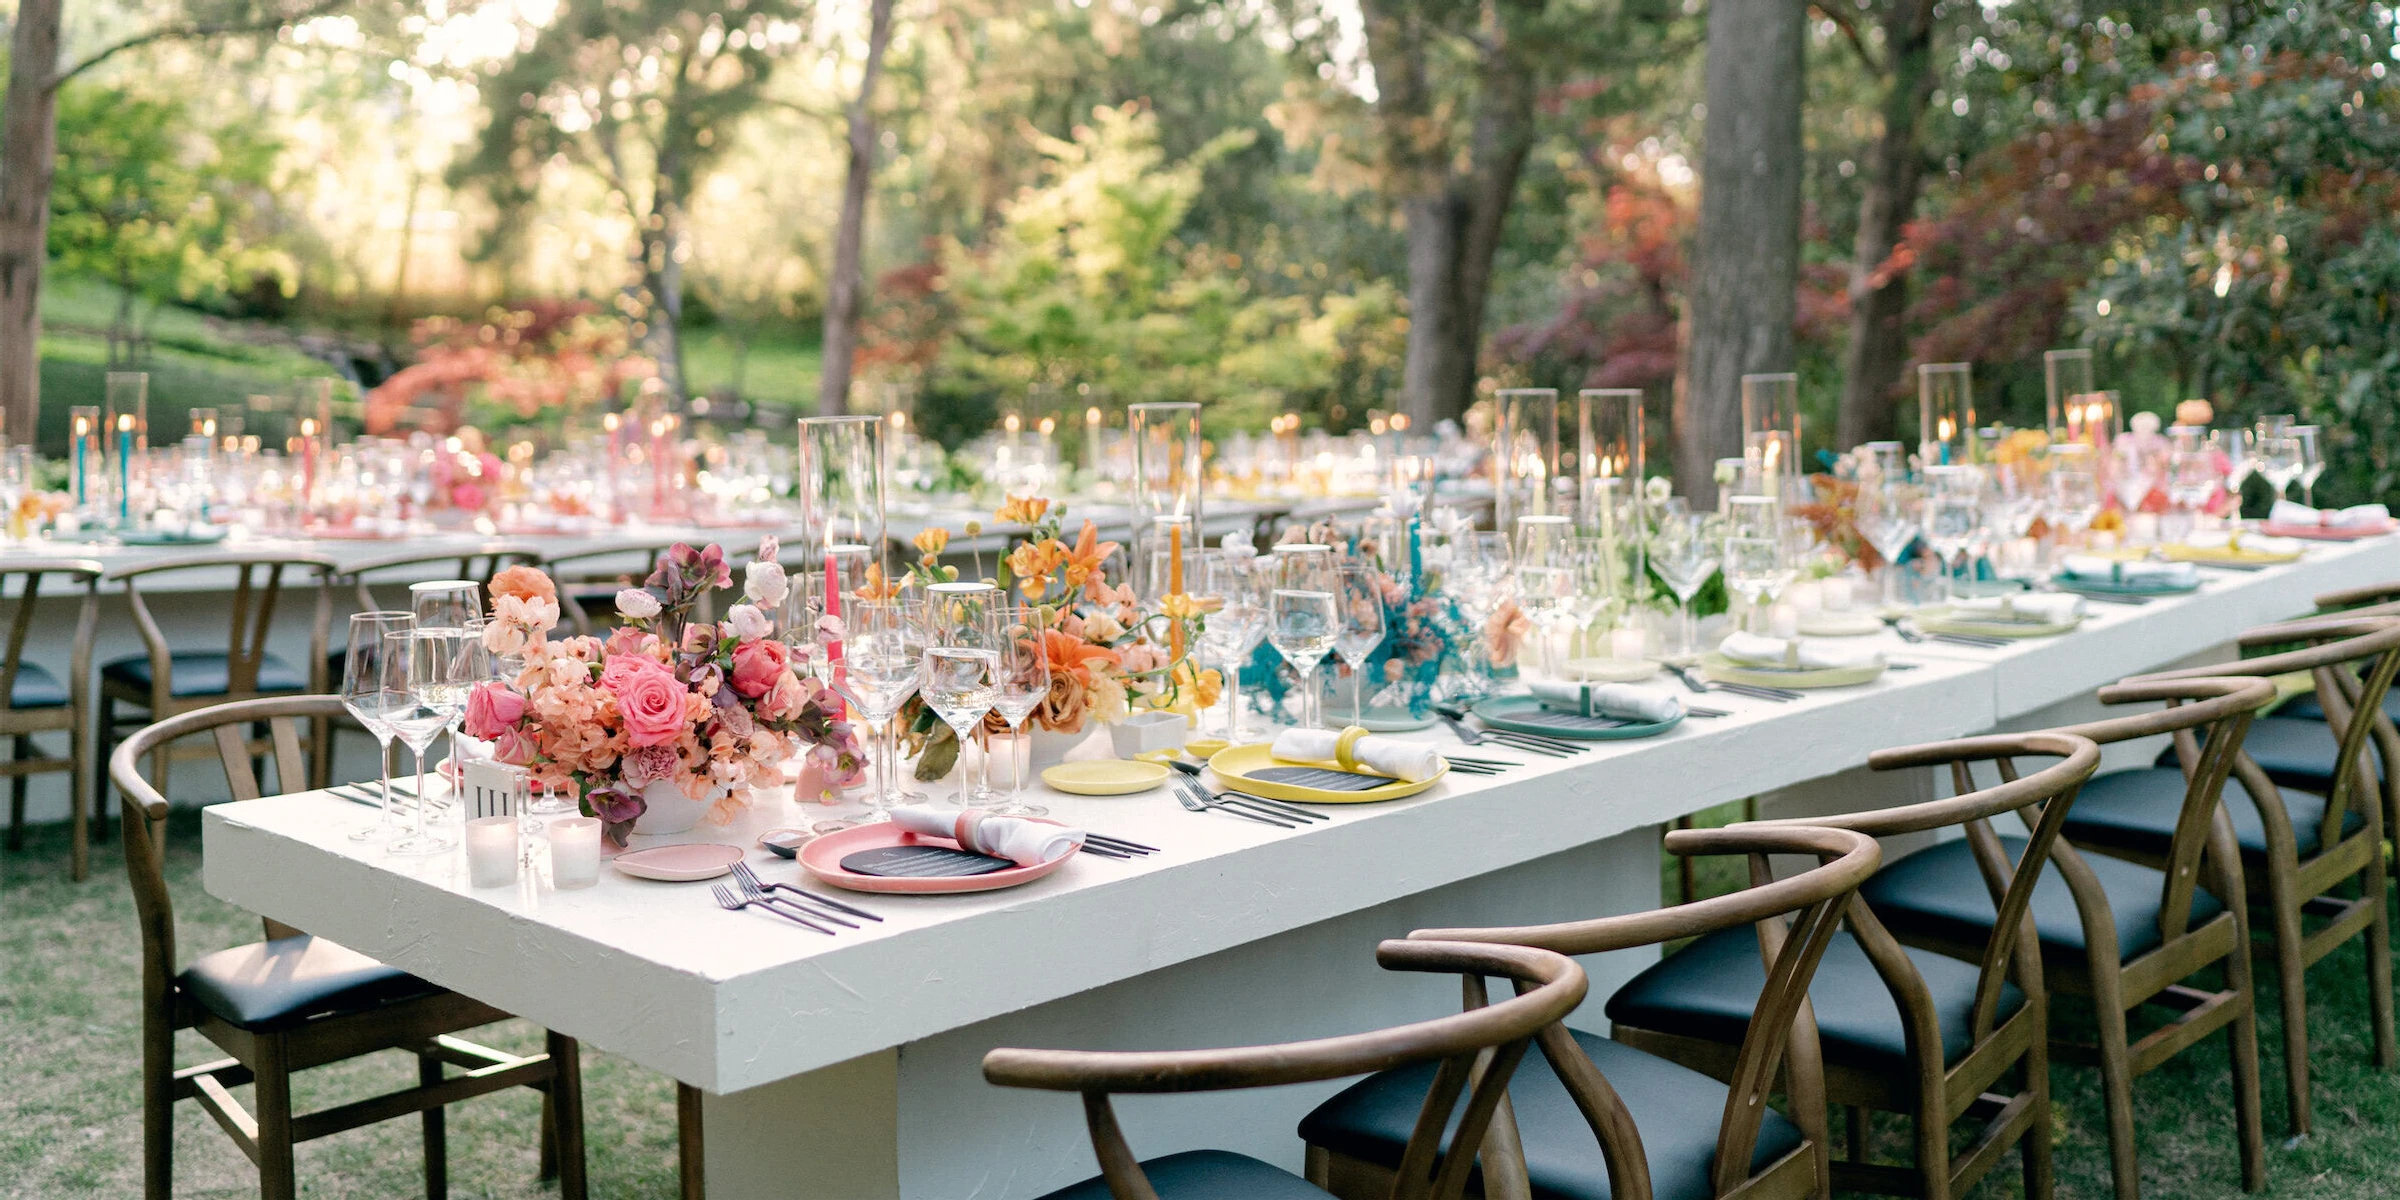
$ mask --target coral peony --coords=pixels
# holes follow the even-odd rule
[[[779,641],[754,641],[737,646],[733,652],[731,683],[736,693],[746,699],[754,700],[770,691],[789,669],[788,649]]]

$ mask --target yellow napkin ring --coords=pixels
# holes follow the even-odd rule
[[[1359,767],[1354,752],[1358,741],[1370,733],[1364,727],[1352,726],[1344,729],[1337,739],[1335,758],[1339,766],[1345,771],[1356,771]]]

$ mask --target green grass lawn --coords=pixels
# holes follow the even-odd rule
[[[94,878],[78,885],[67,880],[64,826],[32,829],[24,852],[0,857],[0,1060],[11,1064],[11,1086],[0,1098],[0,1197],[135,1196],[140,1186],[137,1053],[139,948],[115,842],[96,847]],[[2273,974],[2262,970],[2260,1005],[2271,1192],[2319,1200],[2391,1196],[2400,1166],[2400,1074],[2377,1073],[2370,1064],[2362,953],[2355,941],[2310,972],[2318,1132],[2297,1148],[2281,1149],[2284,1110]],[[2241,1195],[2221,1036],[2136,1082],[2144,1195],[2152,1200],[2230,1200]],[[667,1079],[601,1052],[586,1050],[586,1103],[593,1195],[613,1198],[672,1196],[676,1177],[673,1088]],[[537,1097],[514,1092],[461,1104],[450,1115],[453,1195],[514,1199],[555,1194],[535,1183]],[[415,1122],[396,1121],[303,1145],[298,1154],[304,1196],[387,1197],[417,1194],[420,1157]],[[2093,1200],[2111,1195],[2096,1071],[2054,1066],[2058,1195]],[[256,920],[208,896],[200,886],[197,818],[185,811],[173,821],[167,864],[184,957],[258,938]],[[256,1194],[251,1168],[199,1109],[187,1103],[177,1116],[178,1196],[233,1197]],[[413,1059],[393,1053],[302,1075],[298,1098],[305,1108],[357,1098],[413,1079]],[[539,1032],[521,1021],[488,1030],[491,1043],[520,1052],[538,1047]],[[2018,1195],[2013,1158],[1977,1194]],[[1898,1121],[1884,1118],[1877,1143],[1895,1157],[1903,1144]],[[187,1032],[182,1062],[216,1056]],[[1704,874],[1704,889],[1734,881]]]
[[[823,358],[817,328],[771,331],[754,340],[741,373],[741,391],[753,401],[770,408],[808,413],[815,410]],[[687,331],[684,344],[685,367],[691,392],[697,395],[734,382],[739,355],[736,340],[721,328]]]

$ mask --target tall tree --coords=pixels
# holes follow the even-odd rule
[[[847,157],[845,183],[823,322],[823,349],[818,414],[831,415],[846,412],[864,293],[863,252],[865,216],[875,173],[877,125],[873,104],[891,34],[893,0],[871,0],[869,35],[860,83],[847,111]]]
[[[1746,373],[1792,370],[1799,257],[1805,19],[1803,0],[1716,0],[1709,9],[1705,80],[1706,102],[1699,224],[1693,261],[1683,376],[1676,398],[1674,424],[1677,490],[1704,502],[1715,494],[1712,472],[1714,460],[1740,453],[1739,378]]]
[[[491,192],[501,213],[500,240],[516,234],[531,214],[545,164],[563,158],[601,182],[637,232],[625,308],[673,394],[686,391],[680,334],[685,270],[690,254],[687,208],[701,173],[733,143],[734,126],[760,106],[774,65],[801,43],[804,0],[755,0],[747,5],[721,6],[714,0],[569,0],[529,47],[482,83],[489,118],[476,151],[453,167],[452,184],[481,186]]]
[[[1879,83],[1878,126],[1866,153],[1848,289],[1850,328],[1844,356],[1836,441],[1844,447],[1893,437],[1898,422],[1890,394],[1909,355],[1904,317],[1908,304],[1909,274],[1901,236],[1915,209],[1927,159],[1920,130],[1938,78],[1933,56],[1935,0],[1874,0],[1873,14],[1881,35],[1882,52],[1873,50],[1843,7],[1848,0],[1826,0],[1823,10],[1843,29],[1862,64]]]

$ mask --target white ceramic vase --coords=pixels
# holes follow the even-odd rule
[[[659,835],[680,833],[691,829],[713,805],[724,789],[714,789],[699,800],[689,798],[672,781],[658,780],[646,785],[641,794],[646,806],[645,811],[635,821],[632,830],[634,834]]]
[[[1031,739],[1029,747],[1029,772],[1035,772],[1060,763],[1072,749],[1083,742],[1090,732],[1088,727],[1070,731],[1054,731],[1028,721]]]

